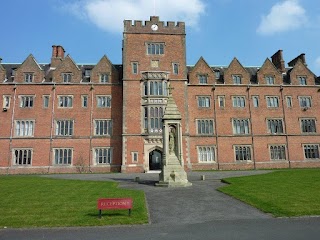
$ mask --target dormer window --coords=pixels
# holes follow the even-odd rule
[[[25,73],[24,76],[24,80],[26,83],[30,83],[33,82],[33,73]]]
[[[14,78],[15,77],[16,69],[12,69],[11,72],[11,77]]]
[[[70,73],[64,73],[62,74],[63,82],[66,83],[70,83],[72,79],[72,74]]]
[[[86,78],[90,78],[91,72],[91,70],[89,69],[85,69],[85,73],[84,74]]]
[[[220,72],[221,71],[217,70],[215,72],[215,77],[216,79],[220,79]]]

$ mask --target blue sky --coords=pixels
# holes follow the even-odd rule
[[[202,55],[210,65],[228,65],[235,56],[245,66],[261,66],[267,57],[271,57],[277,50],[282,49],[286,63],[302,53],[306,54],[308,66],[316,75],[320,76],[320,2],[316,0],[44,0],[2,0],[1,5],[2,28],[0,42],[0,55],[4,63],[22,63],[31,52],[39,63],[49,63],[51,57],[52,45],[62,45],[70,56],[78,63],[97,63],[105,53],[114,64],[121,64],[121,44],[124,19],[141,20],[149,20],[151,15],[158,15],[162,21],[185,21],[187,26],[187,61],[188,65],[194,65]]]

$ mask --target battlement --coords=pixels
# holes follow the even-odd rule
[[[130,20],[124,20],[124,33],[146,33],[151,34],[149,33],[160,34],[185,34],[185,23],[183,22],[177,22],[175,25],[175,22],[171,21],[166,22],[160,21],[158,16],[151,16],[149,21],[145,21],[137,20],[134,21]],[[159,27],[155,30],[152,30],[152,25],[156,25]]]

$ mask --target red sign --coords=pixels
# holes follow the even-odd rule
[[[130,198],[100,198],[102,199],[98,199],[98,207],[97,205],[98,210],[102,210],[121,209],[132,209],[132,199]]]

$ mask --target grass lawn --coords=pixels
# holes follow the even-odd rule
[[[6,227],[10,228],[25,227],[56,227],[79,226],[94,226],[124,224],[142,224],[148,222],[148,215],[146,205],[144,192],[117,188],[117,183],[112,182],[69,180],[65,180],[46,178],[34,176],[0,176],[0,228]],[[103,214],[101,219],[98,218],[97,201],[98,198],[117,198],[120,197],[129,197],[133,198],[133,208],[130,218],[127,210],[102,211]]]
[[[281,170],[262,175],[249,176],[245,177],[238,177],[225,179],[223,180],[231,185],[229,185],[219,188],[219,191],[223,192],[251,205],[267,213],[271,213],[273,216],[278,217],[285,216],[287,217],[313,215],[320,215],[320,169],[296,169],[294,170]]]

